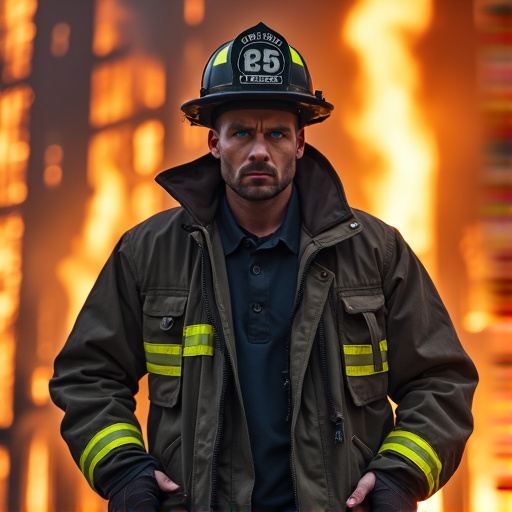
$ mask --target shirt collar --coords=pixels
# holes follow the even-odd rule
[[[300,237],[301,221],[298,194],[293,184],[292,192],[283,223],[264,245],[266,247],[275,247],[281,240],[293,253],[298,254],[300,243]],[[240,244],[247,236],[243,229],[238,225],[234,217],[225,195],[221,198],[217,215],[217,219],[224,250],[226,256],[230,254],[236,250]]]

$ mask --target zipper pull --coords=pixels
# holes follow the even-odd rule
[[[340,444],[344,442],[343,423],[343,419],[341,415],[339,414],[335,414],[337,415],[333,418],[333,422],[335,423],[335,434],[334,439],[336,444]]]

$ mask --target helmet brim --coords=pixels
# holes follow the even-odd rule
[[[213,128],[214,118],[213,113],[219,106],[232,102],[250,102],[253,109],[255,103],[262,106],[258,108],[265,108],[265,103],[274,104],[279,101],[296,105],[300,125],[305,126],[322,122],[330,116],[334,106],[322,99],[313,96],[291,91],[241,91],[213,93],[201,98],[185,102],[180,108],[192,125],[196,125]]]

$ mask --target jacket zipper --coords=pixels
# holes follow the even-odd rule
[[[214,328],[215,347],[223,354],[223,369],[221,393],[219,411],[219,418],[218,429],[212,456],[212,474],[211,499],[210,503],[214,504],[216,499],[218,476],[218,460],[220,448],[220,444],[223,432],[224,420],[225,397],[229,375],[224,347],[221,341],[218,327],[220,323],[217,310],[213,309],[210,305],[208,285],[211,279],[211,273],[209,274],[211,267],[210,258],[201,243],[197,242],[201,254],[202,276],[202,293],[208,320]],[[183,229],[190,233],[197,232],[201,232],[202,236],[205,236],[201,229],[193,226],[183,225]]]
[[[317,248],[308,258],[305,264],[301,279],[297,296],[291,315],[289,322],[288,335],[287,339],[286,354],[285,370],[282,372],[285,392],[287,396],[287,408],[286,421],[289,422],[291,418],[292,408],[292,398],[290,372],[291,339],[293,319],[304,294],[304,287],[306,276],[313,260],[321,250],[321,248]]]
[[[308,258],[305,264],[301,279],[297,296],[292,312],[289,323],[289,330],[286,349],[286,366],[283,372],[284,388],[285,392],[287,395],[287,411],[286,420],[288,423],[291,419],[292,409],[292,394],[290,373],[291,340],[293,319],[304,294],[304,288],[306,277],[312,262],[321,250],[321,248],[317,248]],[[299,504],[296,480],[296,465],[292,455],[293,447],[293,436],[290,436],[291,449],[290,454],[290,462],[292,474],[292,482],[295,505],[297,510],[299,510]]]
[[[293,319],[300,303],[304,292],[304,286],[306,277],[312,262],[324,247],[318,247],[308,258],[305,264],[301,279],[297,296],[292,312],[289,323],[289,327],[286,351],[286,365],[285,369],[282,373],[285,391],[287,395],[287,403],[288,403],[286,419],[287,423],[291,419],[292,407],[292,398],[290,372],[290,361],[291,341],[292,327]],[[353,234],[348,235],[352,236]]]
[[[327,357],[325,343],[323,319],[321,317],[318,330],[319,340],[319,344],[321,364],[324,383],[327,398],[330,410],[330,417],[331,421],[335,426],[335,433],[334,440],[336,444],[344,442],[343,421],[343,416],[337,409],[332,395],[329,377],[327,361]]]

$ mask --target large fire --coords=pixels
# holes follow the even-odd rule
[[[350,12],[343,28],[343,38],[355,51],[359,60],[360,72],[358,83],[362,107],[345,123],[363,151],[378,158],[372,172],[364,182],[365,191],[375,214],[401,230],[407,240],[432,271],[434,246],[434,192],[436,181],[437,148],[434,143],[432,130],[428,125],[418,99],[420,72],[417,61],[412,52],[412,45],[428,28],[432,14],[432,0],[418,0],[413,2],[406,0],[364,0],[357,3]]]
[[[163,113],[171,89],[177,105],[197,89],[196,77],[210,51],[208,20],[210,5],[204,0],[181,0],[179,22],[187,28],[186,37],[173,39],[175,54],[180,53],[179,68],[169,69],[163,53],[144,44],[137,2],[122,0],[95,0],[89,51],[95,59],[91,69],[88,120],[80,136],[87,137],[87,183],[89,192],[80,228],[76,230],[69,250],[51,270],[67,298],[63,305],[46,296],[38,299],[37,337],[57,316],[50,313],[58,308],[62,331],[68,332],[102,265],[123,231],[172,203],[162,195],[152,178],[162,167],[169,133],[184,153],[204,153],[205,132],[169,123],[168,113]],[[338,42],[353,51],[359,65],[356,80],[358,102],[343,122],[368,164],[360,184],[371,212],[399,228],[436,280],[436,191],[439,153],[421,101],[422,62],[415,53],[415,44],[429,31],[434,15],[434,0],[352,0],[344,15]],[[47,136],[30,132],[30,118],[34,97],[31,79],[34,37],[45,27],[36,27],[37,0],[5,0],[0,3],[0,49],[2,76],[0,95],[0,397],[0,433],[17,429],[14,390],[17,381],[15,364],[22,281],[24,237],[27,230],[22,208],[30,194],[26,180],[33,138]],[[106,503],[93,492],[70,460],[69,454],[54,449],[51,430],[28,428],[23,447],[24,458],[19,490],[9,489],[13,466],[21,464],[13,457],[7,434],[0,444],[0,512],[7,511],[8,493],[19,492],[20,511],[49,512],[59,500],[55,483],[57,465],[76,473],[74,487],[66,499],[73,512],[104,512]],[[510,407],[511,387],[502,385],[500,398],[489,402],[489,415],[498,419],[491,429],[498,441],[471,446],[469,504],[465,512],[484,510],[512,511],[511,481],[512,467]],[[461,244],[468,266],[466,278],[478,285],[469,289],[464,331],[477,334],[490,326],[488,279],[491,271],[481,247],[490,236],[483,225],[467,227],[468,234]],[[40,355],[57,349],[64,339],[37,340],[33,365],[28,365],[26,398],[36,411],[49,403],[47,384],[51,371],[50,362]],[[65,142],[48,139],[35,166],[40,186],[56,192],[69,175]],[[66,59],[78,40],[76,27],[63,16],[47,28],[47,54],[54,59]],[[512,327],[505,322],[496,333],[492,348],[504,358],[495,374],[503,384],[512,377],[502,343],[511,339]],[[419,505],[419,512],[448,512],[448,490]],[[144,420],[146,388],[143,381],[137,414]],[[501,259],[491,274],[496,287],[495,277],[510,261]],[[496,469],[483,472],[478,461],[484,459]],[[507,244],[511,238],[494,225]],[[34,423],[34,416],[20,424]],[[494,459],[491,450],[500,451]]]
[[[374,170],[364,182],[365,190],[373,212],[381,218],[400,229],[408,241],[432,272],[434,268],[434,211],[436,175],[437,149],[433,141],[432,131],[427,124],[417,97],[420,74],[417,61],[412,53],[411,44],[428,29],[432,14],[432,0],[419,0],[412,2],[408,0],[362,0],[355,4],[348,16],[343,28],[342,37],[356,52],[360,68],[360,74],[357,81],[361,98],[361,107],[356,113],[352,113],[346,123],[353,137],[357,140],[362,152],[372,153],[378,157]],[[443,512],[441,491],[420,506],[419,511]]]

